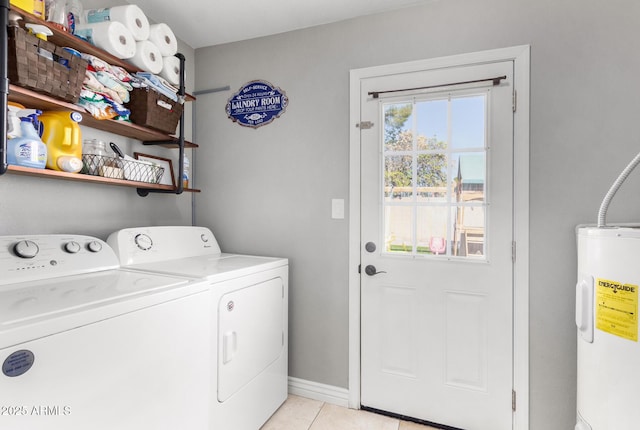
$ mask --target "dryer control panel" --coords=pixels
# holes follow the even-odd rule
[[[120,264],[124,266],[157,262],[183,258],[203,256],[216,256],[221,254],[221,250],[215,237],[209,228],[194,226],[150,226],[124,229],[114,232],[108,237],[107,242],[119,257]]]
[[[78,235],[19,235],[14,236],[0,236],[0,285],[10,284],[33,280],[44,279],[118,268],[119,264],[116,255],[106,242],[94,237]]]

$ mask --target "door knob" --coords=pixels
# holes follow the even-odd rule
[[[365,273],[370,276],[373,276],[382,273],[387,273],[384,271],[377,271],[376,267],[372,265],[367,265],[365,268]]]
[[[371,242],[367,242],[365,245],[365,248],[367,252],[371,253],[375,251],[376,250],[376,246],[375,243]]]

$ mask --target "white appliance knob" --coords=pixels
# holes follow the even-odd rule
[[[32,241],[28,240],[18,241],[14,246],[14,251],[17,256],[23,258],[33,258],[39,253],[39,249],[36,243]]]
[[[92,241],[88,243],[87,247],[89,251],[96,253],[101,251],[102,249],[102,245],[100,242],[96,241]]]
[[[210,240],[209,239],[206,234],[201,234],[201,240],[205,243],[206,243]]]
[[[152,240],[148,235],[144,234],[139,234],[135,236],[134,241],[138,248],[144,251],[151,249],[153,245],[153,241]]]
[[[79,243],[74,241],[69,241],[71,242],[67,242],[64,246],[64,250],[69,253],[73,254],[78,253],[81,249],[81,247]]]

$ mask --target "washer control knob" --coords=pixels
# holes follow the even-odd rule
[[[202,242],[206,243],[210,240],[209,239],[207,235],[203,233],[202,235],[201,233],[201,238]]]
[[[102,244],[98,241],[92,241],[87,244],[88,251],[96,253],[99,252],[102,250]]]
[[[24,240],[16,243],[13,249],[16,255],[21,258],[33,258],[39,253],[39,248],[35,242],[28,240]]]
[[[153,244],[153,242],[151,238],[147,235],[142,233],[135,236],[134,241],[138,248],[144,251],[146,251],[152,248]]]
[[[74,241],[69,241],[71,242],[67,242],[64,246],[64,250],[69,253],[72,254],[78,253],[81,249],[81,247],[79,243]]]

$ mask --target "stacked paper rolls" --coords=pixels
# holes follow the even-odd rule
[[[155,44],[160,50],[163,57],[167,57],[175,55],[177,52],[178,47],[177,40],[172,30],[167,24],[162,23],[160,24],[154,24],[150,25],[149,34],[149,38],[148,40]]]
[[[137,67],[153,74],[159,74],[163,67],[163,59],[159,49],[156,45],[146,39],[145,41],[136,42],[136,54],[128,61]]]
[[[84,38],[94,45],[121,59],[128,59],[134,57],[136,53],[136,44],[133,36],[129,30],[121,23],[116,21],[106,21],[98,23],[77,25],[75,35]]]
[[[170,83],[174,85],[179,85],[180,81],[180,60],[174,56],[169,57],[163,57],[163,67],[159,75]]]
[[[149,39],[149,23],[147,18],[143,11],[136,5],[124,5],[108,8],[86,10],[85,15],[86,23],[95,23],[107,21],[116,21],[122,23],[132,34],[136,41],[141,41]]]

